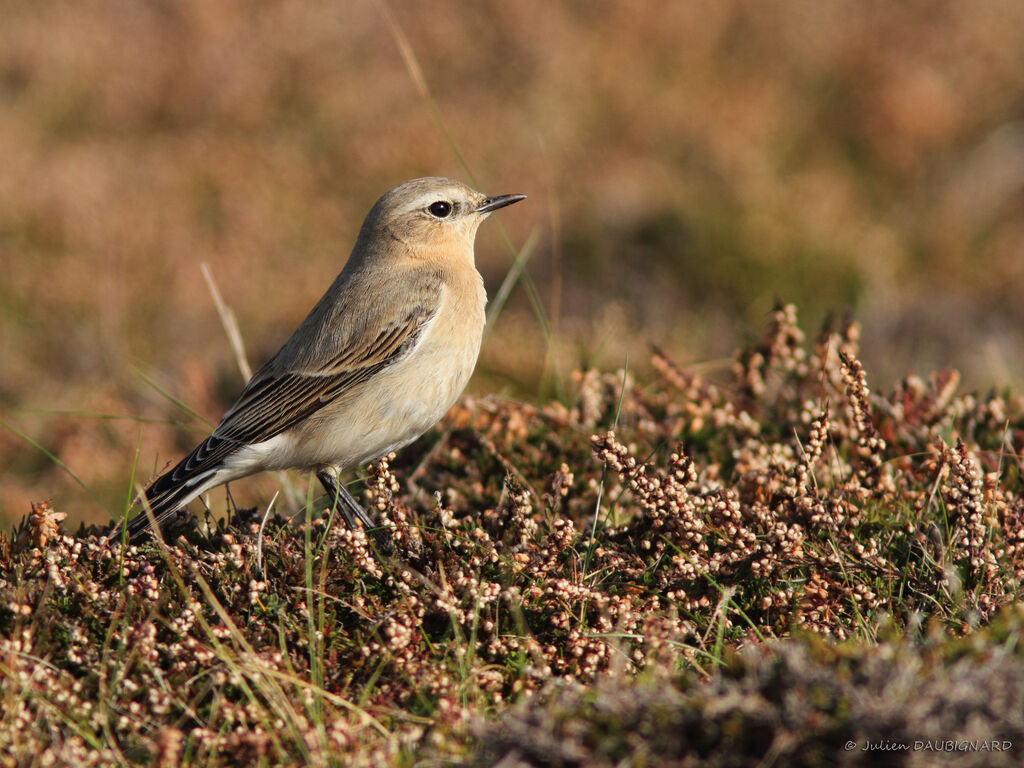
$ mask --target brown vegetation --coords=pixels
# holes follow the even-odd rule
[[[274,351],[340,268],[362,217],[379,193],[405,178],[438,173],[460,177],[492,192],[525,191],[531,200],[505,222],[517,247],[536,228],[538,246],[529,266],[546,319],[542,325],[521,292],[515,292],[485,346],[474,390],[545,400],[577,366],[646,368],[640,345],[653,339],[680,361],[726,357],[746,332],[755,336],[776,295],[799,304],[815,326],[825,310],[853,304],[866,329],[862,359],[880,381],[955,364],[972,387],[1020,380],[1024,235],[1021,202],[1024,6],[1015,0],[970,4],[819,2],[707,3],[472,3],[440,10],[435,4],[274,0],[155,3],[85,1],[4,3],[0,39],[0,398],[3,419],[60,457],[115,515],[123,508],[136,449],[142,482],[201,437],[206,424],[165,400],[136,370],[214,422],[243,385],[198,268],[205,261],[236,313],[255,366]],[[76,521],[110,519],[69,476],[15,434],[0,429],[0,515],[16,522],[37,499],[53,495]],[[512,259],[497,230],[484,234],[477,251],[493,297]],[[400,25],[434,101],[426,105],[382,8]],[[277,482],[252,481],[244,496],[268,501]],[[465,168],[432,115],[441,114]]]
[[[211,765],[299,763],[404,764],[432,755],[467,761],[477,752],[543,764],[529,746],[549,743],[563,764],[607,765],[636,747],[635,736],[613,733],[607,746],[591,744],[583,734],[624,701],[623,717],[651,736],[638,754],[667,760],[716,753],[721,764],[753,764],[770,753],[813,755],[851,738],[964,738],[969,731],[919,731],[944,701],[959,700],[989,738],[1019,740],[1020,732],[963,691],[972,681],[1017,680],[1016,656],[925,673],[918,665],[917,632],[930,625],[931,644],[969,632],[1017,600],[1024,561],[1020,456],[1024,450],[1024,399],[958,394],[953,373],[905,381],[884,397],[871,393],[858,358],[856,325],[827,330],[807,346],[792,307],[778,307],[760,341],[737,356],[731,375],[715,384],[655,353],[656,379],[638,384],[629,372],[580,374],[570,406],[469,399],[419,447],[374,467],[364,498],[391,531],[400,556],[383,558],[310,501],[305,518],[292,523],[259,510],[236,510],[230,528],[194,525],[166,545],[138,548],[59,532],[60,518],[44,507],[0,548],[0,630],[3,636],[4,749],[18,756],[49,750],[71,762],[122,762],[175,753]],[[842,657],[772,644],[797,632],[866,643],[905,634],[897,661],[869,648],[855,651],[864,674],[825,671]],[[905,669],[933,696],[905,717],[882,705],[887,677]],[[790,697],[769,695],[780,685],[808,702],[797,712]],[[644,676],[674,681],[664,692],[644,688]],[[709,698],[725,706],[701,714],[692,702]],[[665,722],[686,724],[669,742],[659,729]],[[753,649],[748,662],[730,662],[736,647]],[[484,723],[519,701],[502,726]],[[1011,650],[1020,629],[999,629]],[[823,717],[807,732],[793,718]],[[744,690],[751,707],[729,704]],[[1020,690],[1005,692],[1019,712]]]

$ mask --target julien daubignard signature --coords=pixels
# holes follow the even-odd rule
[[[961,740],[941,739],[905,741],[896,741],[883,739],[878,741],[866,740],[862,743],[852,740],[846,742],[845,747],[846,752],[856,750],[878,752],[964,752],[1006,752],[1011,750],[1013,746],[1012,742],[1008,740]]]

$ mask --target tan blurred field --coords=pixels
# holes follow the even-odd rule
[[[206,433],[206,425],[175,407],[149,380],[214,422],[243,383],[199,267],[206,262],[239,322],[251,363],[258,365],[283,341],[341,267],[362,217],[379,194],[406,178],[435,174],[459,177],[490,193],[526,192],[531,199],[501,218],[509,241],[492,221],[478,238],[478,258],[492,297],[530,234],[539,238],[528,268],[541,310],[517,287],[487,340],[472,391],[552,397],[579,366],[645,368],[649,340],[689,364],[721,358],[759,327],[776,296],[801,305],[807,327],[850,307],[864,326],[863,358],[883,390],[909,369],[960,368],[969,387],[1022,386],[1024,333],[1024,5],[1013,0],[985,3],[713,3],[511,2],[507,3],[151,2],[114,2],[0,2],[0,407],[4,421],[60,458],[114,512],[123,507],[136,451],[141,482]],[[29,501],[50,498],[73,519],[105,520],[104,509],[49,458],[13,431],[0,430],[0,517],[13,521],[29,511]],[[276,480],[246,481],[244,502],[267,501]]]

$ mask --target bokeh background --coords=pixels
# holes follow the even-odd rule
[[[550,2],[546,0],[483,3],[284,0],[13,2],[0,2],[0,404],[7,429],[0,430],[0,518],[16,520],[45,497],[76,520],[98,521],[123,508],[136,455],[141,482],[189,447],[208,430],[160,391],[214,422],[244,384],[199,266],[205,262],[237,318],[250,360],[257,366],[284,340],[343,264],[363,215],[383,191],[406,178],[438,174],[470,180],[489,193],[526,192],[530,200],[491,219],[478,238],[478,262],[493,297],[523,244],[534,237],[527,283],[519,282],[489,334],[472,391],[531,398],[559,397],[581,366],[643,370],[652,341],[685,365],[712,366],[759,329],[776,298],[797,302],[806,329],[813,332],[829,312],[851,309],[864,328],[864,360],[874,386],[885,389],[906,372],[958,367],[967,387],[1022,386],[1024,333],[1024,5],[1017,0],[985,2]],[[277,480],[245,481],[243,501],[266,502]],[[59,458],[89,487],[83,488],[32,442]]]

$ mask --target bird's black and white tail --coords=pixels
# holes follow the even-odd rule
[[[203,492],[225,481],[222,473],[224,456],[230,453],[230,442],[211,437],[197,447],[173,468],[156,479],[145,491],[145,501],[161,531],[175,514]],[[139,514],[127,524],[130,540],[137,541],[146,537],[150,532],[150,516],[141,504]]]

